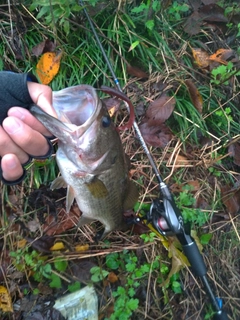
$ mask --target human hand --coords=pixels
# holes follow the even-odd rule
[[[23,165],[27,163],[33,157],[48,157],[51,146],[47,139],[43,135],[50,137],[52,136],[42,124],[26,109],[19,107],[12,107],[8,112],[8,117],[3,120],[2,127],[0,125],[0,156],[2,157],[1,164],[3,178],[7,181],[16,181],[22,177],[24,173]],[[52,106],[52,91],[50,87],[34,82],[27,82],[28,91],[33,102],[51,115],[56,117],[56,114]]]

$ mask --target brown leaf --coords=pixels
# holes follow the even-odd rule
[[[40,252],[45,253],[49,253],[50,251],[50,249],[53,245],[55,240],[54,237],[45,235],[41,237],[35,240],[35,239],[29,237],[25,237],[26,240],[30,243],[32,248],[37,251]]]
[[[224,14],[224,9],[218,5],[213,3],[210,4],[206,5],[205,5],[199,8],[199,13],[204,21],[217,22],[223,22],[227,23],[228,21]]]
[[[236,165],[240,166],[240,143],[238,142],[234,142],[236,143],[231,144],[228,149],[228,153],[229,152],[231,157],[233,157],[233,161]]]
[[[43,54],[43,53],[50,52],[54,52],[56,48],[56,44],[54,44],[51,40],[47,39],[37,45],[32,48],[32,51],[33,55],[37,56],[37,57]]]
[[[57,218],[57,222],[54,216],[48,216],[45,223],[43,227],[44,229],[44,233],[48,235],[55,235],[64,233],[65,231],[74,227],[78,222],[81,215],[80,211],[77,205],[73,205],[69,213],[66,213],[66,210],[63,209],[58,212]]]
[[[114,283],[118,281],[118,277],[113,271],[109,273],[107,278],[110,283]]]
[[[139,78],[143,78],[142,79],[148,78],[148,74],[143,71],[139,68],[134,66],[132,66],[129,64],[127,64],[127,68],[126,69],[127,73],[131,75],[132,76]]]
[[[189,3],[192,8],[194,11],[198,10],[198,9],[201,5],[201,1],[197,0],[189,0]]]
[[[192,80],[188,79],[189,80],[185,80],[185,83],[188,89],[189,94],[191,98],[191,100],[194,106],[199,113],[202,114],[203,104],[203,100],[201,95],[194,83],[193,84]]]
[[[160,125],[166,121],[169,118],[173,111],[175,106],[175,99],[172,97],[167,96],[164,92],[159,99],[154,100],[156,101],[151,102],[146,112],[146,116],[145,117],[149,119],[144,119],[144,122],[148,121],[149,126],[156,126]]]
[[[204,5],[208,5],[213,4],[219,1],[220,0],[202,0],[202,2]],[[199,0],[197,1],[200,2]]]
[[[195,11],[188,17],[184,25],[184,31],[190,35],[194,35],[198,34],[201,30],[202,20],[200,17],[199,13],[196,11]]]
[[[141,123],[139,127],[142,134],[146,142],[150,145],[156,147],[160,147],[164,148],[171,140],[173,136],[171,131],[166,125],[162,124],[157,127],[153,126],[149,126],[149,124],[147,123]]]
[[[239,212],[240,208],[240,189],[238,188],[232,188],[229,186],[225,186],[221,188],[222,199],[223,203],[226,207],[228,212],[232,214],[236,214]]]
[[[199,68],[207,68],[209,64],[209,54],[204,50],[200,48],[192,48],[192,53],[196,63]]]

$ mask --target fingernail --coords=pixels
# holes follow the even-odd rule
[[[22,123],[18,119],[10,117],[9,117],[5,119],[3,123],[3,128],[4,126],[5,131],[7,131],[7,133],[11,134],[15,134],[19,132],[22,128]]]

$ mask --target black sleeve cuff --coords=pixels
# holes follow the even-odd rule
[[[1,71],[0,74],[0,126],[3,121],[7,116],[8,111],[11,107],[16,106],[22,107],[28,109],[33,102],[30,96],[27,85],[27,81],[38,82],[36,77],[29,73],[20,74],[7,71]]]

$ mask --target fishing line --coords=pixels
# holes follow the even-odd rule
[[[215,297],[207,279],[207,268],[202,256],[194,240],[190,234],[190,229],[185,226],[181,212],[176,205],[173,197],[168,187],[162,179],[158,170],[156,163],[147,146],[136,121],[134,120],[133,125],[142,146],[147,156],[157,178],[162,196],[162,202],[159,198],[153,201],[149,212],[147,215],[147,222],[151,221],[151,224],[155,230],[163,236],[176,236],[178,239],[195,275],[201,279],[206,291],[208,294],[215,312],[214,315],[214,320],[227,320],[229,319],[226,313],[222,309],[222,302],[220,298]],[[81,7],[82,7],[87,18],[95,38],[111,73],[118,90],[123,92],[112,66],[107,56],[96,31],[92,21],[86,9],[82,0],[78,0]],[[128,103],[124,101],[126,108],[130,114],[130,109]]]
[[[78,0],[87,18],[90,25],[92,31],[100,49],[111,73],[115,84],[117,88],[120,92],[123,92],[118,79],[108,58],[103,47],[92,21],[86,9],[82,0]],[[158,170],[156,163],[151,154],[147,146],[136,121],[134,119],[134,121],[133,125],[138,137],[141,144],[146,154],[153,169],[159,184],[163,182]],[[124,103],[129,113],[129,107],[126,101],[124,101]]]

